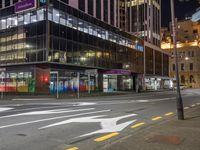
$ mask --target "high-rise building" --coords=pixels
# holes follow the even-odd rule
[[[144,45],[145,49],[144,56],[144,64],[145,71],[144,73],[146,81],[146,87],[152,89],[156,89],[164,86],[167,78],[163,76],[167,76],[168,68],[169,67],[163,67],[164,70],[160,70],[161,66],[165,66],[168,62],[168,54],[164,55],[162,55],[166,53],[160,48],[161,42],[160,34],[161,24],[161,0],[120,0],[120,9],[119,7],[120,13],[120,28],[124,31],[128,32],[144,40]],[[158,80],[160,81],[162,82],[158,82]],[[158,87],[156,86],[159,85]]]
[[[96,15],[94,12],[92,15],[97,18],[110,24],[122,30],[138,37],[144,40],[144,44],[145,50],[144,55],[145,71],[144,73],[147,79],[146,86],[151,89],[157,89],[154,83],[153,87],[151,83],[158,82],[157,78],[161,79],[161,81],[165,82],[165,77],[162,76],[167,76],[168,69],[166,66],[165,70],[160,70],[161,66],[166,65],[160,60],[165,60],[165,62],[168,62],[167,54],[163,56],[164,51],[160,48],[161,44],[160,32],[161,26],[161,0],[91,0],[94,10],[96,10]],[[84,11],[88,13],[87,7],[88,3],[89,5],[88,0],[78,0],[80,1],[74,0],[69,1],[69,5],[75,7]],[[84,1],[84,7],[82,5]],[[107,19],[104,19],[106,15]],[[85,9],[80,9],[83,7]]]
[[[58,91],[64,93],[76,92],[78,89],[82,92],[91,91],[103,91],[108,92],[122,90],[131,90],[142,89],[144,84],[144,76],[155,77],[153,83],[150,79],[145,83],[152,83],[148,87],[156,89],[163,87],[164,83],[161,82],[163,76],[168,76],[168,54],[162,51],[155,45],[150,42],[148,46],[146,41],[140,37],[135,36],[133,30],[128,31],[127,24],[127,4],[122,0],[22,0],[0,0],[0,78],[4,80],[0,85],[0,91],[8,92],[39,93],[49,93],[53,94]]]

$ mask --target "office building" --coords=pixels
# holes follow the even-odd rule
[[[136,90],[136,88],[143,88],[145,64],[144,63],[144,55],[145,49],[143,39],[121,29],[119,21],[120,15],[112,12],[120,12],[116,7],[120,2],[105,0],[100,2],[96,1],[90,3],[90,0],[83,1],[79,0],[25,0],[21,1],[13,0],[9,1],[5,0],[1,0],[0,11],[0,77],[2,80],[0,87],[0,91],[18,93],[53,94],[57,92],[64,93],[76,92],[98,91],[109,92],[123,90]],[[146,55],[145,62],[149,65],[151,65],[158,69],[157,73],[168,76],[167,67],[168,54],[161,52],[155,52],[157,57],[155,57],[155,63],[152,55]]]

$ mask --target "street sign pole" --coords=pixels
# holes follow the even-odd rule
[[[80,80],[80,74],[81,73],[77,72],[77,97],[79,100],[80,94],[79,84]]]
[[[176,78],[177,94],[177,110],[178,120],[184,120],[184,116],[183,105],[180,89],[179,73],[178,62],[177,50],[176,45],[177,44],[176,37],[176,30],[175,17],[174,4],[174,0],[169,1],[171,2],[171,18],[172,22],[173,36],[174,52],[175,56],[175,60],[176,68],[175,66],[176,72]]]
[[[90,80],[90,73],[88,73],[88,93],[90,94],[91,93]]]
[[[58,72],[56,73],[57,77],[57,95],[56,96],[58,100],[59,97],[59,76]]]
[[[1,99],[3,99],[4,95],[4,91],[3,91],[5,87],[4,78],[6,70],[6,68],[0,68],[1,76],[1,80],[2,88],[1,95]],[[3,85],[4,83],[4,87]]]
[[[3,93],[3,88],[2,88],[2,91],[1,91],[1,99],[3,99],[4,96],[4,93]],[[1,73],[1,76],[2,78],[1,78],[1,82],[2,82],[1,84],[3,85],[3,72]],[[3,87],[3,86],[2,86]]]
[[[53,71],[49,73],[51,74],[55,74],[56,76],[56,96],[57,100],[59,97],[59,73],[57,71]],[[54,79],[54,81],[55,81],[55,80]]]

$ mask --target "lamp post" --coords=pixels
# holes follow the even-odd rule
[[[4,72],[2,72],[1,75],[1,83],[3,86],[3,78]],[[2,85],[1,98],[2,100],[4,95],[3,91],[3,87]]]
[[[176,30],[175,19],[174,4],[174,0],[169,1],[171,2],[171,18],[172,22],[173,38],[174,50],[175,60],[176,68],[175,66],[176,76],[176,81],[177,85],[176,83],[177,89],[177,110],[178,120],[184,120],[183,104],[180,90],[179,72],[178,63],[178,59],[176,45],[177,44],[176,37]]]

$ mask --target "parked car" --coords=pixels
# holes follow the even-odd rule
[[[186,87],[185,85],[181,84],[180,85],[180,90],[184,90]],[[177,86],[175,85],[173,89],[176,90],[177,90]]]

